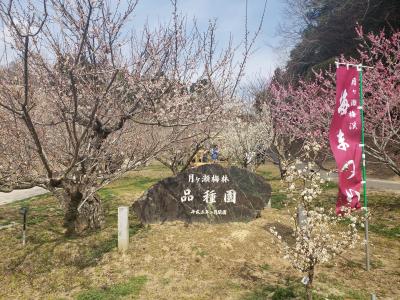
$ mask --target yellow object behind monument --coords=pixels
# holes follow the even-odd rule
[[[192,167],[197,167],[202,165],[207,164],[211,162],[211,160],[208,154],[209,154],[209,151],[202,149],[197,152],[197,153],[194,157],[191,164]]]

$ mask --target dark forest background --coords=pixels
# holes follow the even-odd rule
[[[357,57],[357,48],[359,41],[355,29],[358,23],[363,27],[364,33],[371,32],[377,33],[383,30],[387,33],[398,31],[400,27],[400,0],[286,0],[288,16],[292,21],[282,26],[281,33],[287,37],[287,42],[293,45],[284,73],[294,79],[312,77],[312,70],[325,69],[343,54],[347,57]],[[282,70],[277,69],[276,77],[283,76]]]

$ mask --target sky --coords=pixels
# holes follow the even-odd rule
[[[245,30],[245,0],[178,0],[178,8],[181,14],[186,15],[189,21],[195,17],[201,29],[205,30],[210,19],[217,19],[217,35],[221,48],[227,44],[230,34],[233,35],[234,42],[239,43],[243,38]],[[284,4],[284,0],[268,0],[264,22],[251,56],[246,67],[245,80],[251,80],[259,76],[266,77],[272,75],[275,68],[285,63],[285,58],[283,54],[279,52],[278,48],[280,40],[277,34],[277,28],[283,17]],[[172,12],[172,7],[169,0],[140,0],[136,9],[132,23],[139,28],[147,21],[150,25],[169,22]],[[264,4],[264,0],[248,0],[248,27],[249,31],[254,32],[258,27]]]
[[[245,12],[246,0],[178,0],[178,9],[180,14],[186,16],[189,21],[195,18],[200,29],[205,31],[210,20],[217,20],[217,26],[216,36],[220,47],[223,48],[228,44],[230,33],[233,37],[234,44],[237,45],[243,40],[245,29]],[[277,34],[277,27],[284,17],[284,0],[268,0],[264,22],[260,33],[253,48],[253,52],[248,61],[247,66],[245,71],[244,82],[253,80],[259,77],[268,77],[272,75],[275,68],[285,63],[285,57],[277,48],[279,45],[279,38]],[[138,33],[146,22],[151,26],[155,26],[166,23],[171,19],[173,9],[170,0],[140,0],[129,23]],[[255,32],[259,24],[264,4],[264,0],[248,0],[248,29],[251,33]]]

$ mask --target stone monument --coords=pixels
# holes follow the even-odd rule
[[[241,168],[233,167],[225,168],[218,164],[209,164],[187,170],[174,177],[170,177],[160,181],[147,190],[138,200],[133,203],[133,209],[143,224],[179,220],[189,223],[194,222],[214,222],[247,221],[260,216],[260,212],[267,204],[271,195],[271,186],[260,176]]]

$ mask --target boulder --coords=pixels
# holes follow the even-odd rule
[[[175,176],[164,179],[155,184],[133,203],[132,207],[142,223],[152,223],[179,220],[189,223],[199,221],[215,222],[246,221],[259,217],[261,211],[267,204],[271,195],[271,187],[262,177],[247,170],[235,167],[225,168],[218,164],[209,164],[189,169]]]

